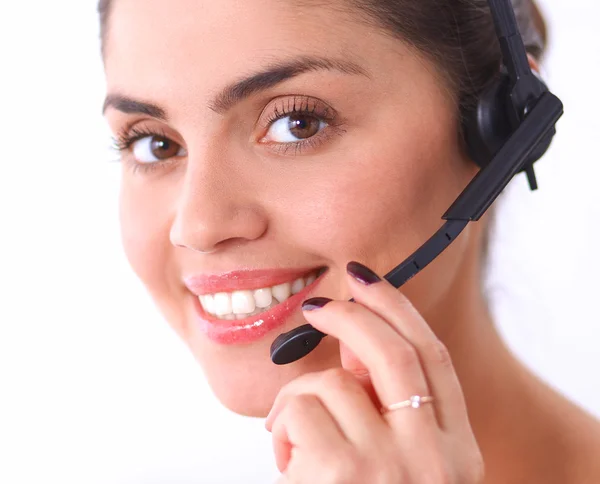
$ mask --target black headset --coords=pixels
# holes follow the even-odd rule
[[[398,288],[411,279],[446,249],[458,236],[470,221],[478,221],[515,175],[520,172],[525,171],[532,191],[538,188],[533,165],[548,149],[556,132],[555,125],[563,114],[563,104],[532,71],[529,65],[526,49],[518,29],[515,13],[510,0],[488,0],[502,54],[503,63],[499,75],[482,93],[475,108],[470,112],[463,114],[463,129],[469,156],[482,168],[442,217],[446,222],[431,238],[402,263],[386,275],[385,279]],[[272,361],[279,365],[289,364],[309,354],[326,335],[307,324],[277,337],[272,344],[270,351]]]

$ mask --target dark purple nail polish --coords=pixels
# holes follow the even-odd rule
[[[367,286],[379,282],[383,280],[380,277],[370,269],[363,265],[357,262],[353,261],[347,264],[347,272],[355,279],[359,282]]]
[[[310,311],[322,308],[327,304],[332,301],[332,299],[321,297],[316,297],[307,300],[303,302],[302,309],[304,311]]]

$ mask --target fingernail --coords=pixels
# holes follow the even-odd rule
[[[348,274],[352,276],[356,280],[361,283],[367,286],[381,281],[382,279],[375,273],[370,269],[363,265],[357,262],[353,261],[347,264],[347,270]]]
[[[322,308],[327,304],[332,301],[332,299],[321,297],[316,297],[307,300],[303,302],[302,309],[304,311],[310,311]]]

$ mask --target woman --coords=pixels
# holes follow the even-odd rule
[[[459,118],[498,71],[501,58],[486,0],[335,0],[331,2],[266,0],[238,1],[101,0],[99,7],[108,93],[104,111],[123,157],[121,219],[124,248],[131,264],[169,323],[195,354],[220,402],[239,414],[266,418],[283,482],[406,483],[600,483],[600,423],[540,381],[512,356],[496,331],[481,289],[487,221],[470,225],[452,246],[399,292],[378,277],[397,265],[440,226],[440,216],[479,170],[465,153]],[[307,322],[329,335],[312,354],[283,368],[272,364],[268,350],[275,336]],[[539,12],[527,0],[513,1],[534,70],[543,52],[545,32]]]

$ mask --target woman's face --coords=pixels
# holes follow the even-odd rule
[[[138,140],[124,150],[121,201],[122,236],[127,258],[169,323],[192,350],[220,401],[234,411],[246,415],[264,416],[282,385],[301,374],[340,365],[339,344],[329,337],[307,357],[287,367],[274,366],[268,354],[273,338],[304,323],[299,304],[309,297],[350,298],[345,282],[345,264],[354,259],[384,275],[420,245],[441,225],[441,216],[477,170],[460,152],[454,104],[431,63],[401,42],[346,13],[342,0],[323,7],[323,2],[268,0],[178,0],[115,0],[104,51],[108,91],[106,115],[114,135]],[[436,311],[447,299],[472,246],[472,233],[469,229],[444,255],[402,289],[423,314]],[[300,293],[286,299],[286,282],[292,282],[321,268],[328,270]],[[197,294],[228,293],[204,300],[203,310]],[[263,313],[248,317],[251,308]],[[238,316],[226,316],[233,311],[247,314]],[[206,315],[209,308],[221,316]]]

